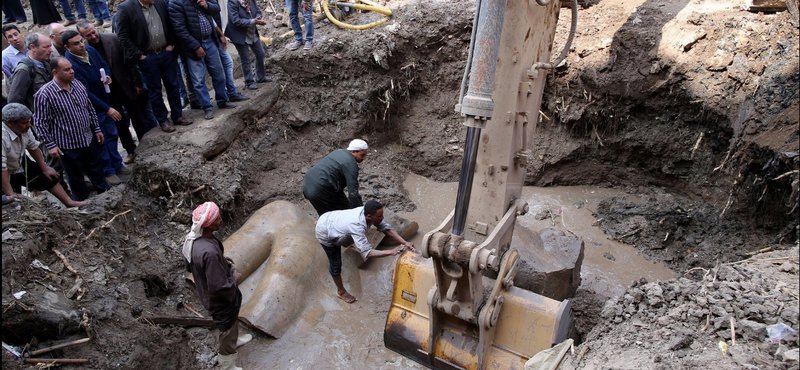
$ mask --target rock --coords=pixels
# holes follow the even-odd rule
[[[783,357],[784,361],[789,362],[798,362],[800,359],[799,360],[800,354],[800,349],[796,348],[791,350],[790,350],[783,353]]]
[[[678,350],[689,347],[694,341],[693,335],[689,334],[683,333],[674,338],[670,342],[669,347],[668,345],[669,350],[673,351]]]
[[[767,335],[766,328],[765,324],[745,319],[738,322],[735,322],[736,332],[744,337],[748,339],[757,340],[763,340]]]
[[[540,234],[517,224],[511,246],[519,251],[520,263],[518,272],[513,285],[556,300],[561,300],[573,297],[581,281],[580,272],[584,254],[584,244],[582,240],[574,236],[569,236],[560,231],[546,229]],[[486,276],[492,277],[493,273]]]
[[[681,51],[686,52],[690,50],[698,41],[706,37],[707,33],[702,29],[697,29],[685,37],[678,43],[678,47]]]
[[[645,286],[645,290],[649,304],[656,307],[660,306],[663,302],[663,290],[659,284],[655,283],[650,283]]]
[[[728,76],[733,79],[739,82],[744,83],[748,77],[750,68],[748,59],[746,55],[742,53],[738,53],[734,56],[733,61],[728,69]]]
[[[19,342],[28,342],[34,337],[41,341],[56,339],[81,331],[79,314],[74,308],[69,300],[61,293],[47,291],[43,292],[31,292],[22,298],[23,303],[36,308],[35,312],[23,311],[17,314],[12,311],[3,314],[4,341],[9,340],[5,336],[16,336]]]

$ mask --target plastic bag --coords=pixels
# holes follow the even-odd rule
[[[770,325],[766,327],[768,338],[765,338],[765,341],[776,342],[787,338],[796,334],[796,331],[789,326],[782,323],[777,323],[779,324]]]

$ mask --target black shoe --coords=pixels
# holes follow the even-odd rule
[[[213,110],[209,109],[210,110],[206,110],[204,114],[204,118],[207,120],[213,119],[214,117],[214,115]]]
[[[218,108],[222,109],[229,108],[235,108],[237,105],[229,101],[222,101],[217,103],[218,107]]]
[[[191,109],[202,109],[202,106],[197,102],[191,102],[190,105]]]
[[[263,78],[257,80],[258,84],[259,83],[271,82],[272,80],[272,79],[267,77],[263,77]]]
[[[250,98],[249,96],[239,93],[235,93],[233,94],[229,94],[229,102],[236,102],[240,101],[249,100]]]
[[[258,88],[257,84],[254,82],[250,82],[246,87],[250,90],[257,90]]]

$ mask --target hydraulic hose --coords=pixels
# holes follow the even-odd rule
[[[336,25],[342,28],[354,30],[362,30],[371,28],[384,23],[388,21],[388,18],[381,19],[375,22],[363,25],[353,25],[339,21],[330,11],[328,7],[328,0],[322,0],[322,6],[323,10],[329,20]],[[374,11],[389,16],[393,15],[392,14],[391,10],[368,0],[359,0],[367,5],[347,3],[340,3],[345,5],[365,10]]]
[[[534,64],[528,74],[532,78],[538,78],[538,73],[537,69],[554,69],[565,59],[568,53],[575,35],[577,27],[578,9],[578,5],[577,0],[572,0],[572,10],[571,15],[572,15],[570,32],[566,43],[562,51],[555,61],[547,63],[545,62],[539,62]],[[539,3],[539,0],[536,1]]]
[[[471,66],[473,55],[475,38],[476,38],[478,19],[479,21],[480,12],[481,0],[476,0],[476,10],[473,22],[471,35],[467,61],[465,70],[462,79],[458,101],[458,110],[460,114],[460,107],[462,103],[468,77]]]

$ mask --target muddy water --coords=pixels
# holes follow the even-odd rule
[[[595,224],[597,220],[592,214],[600,200],[606,197],[624,195],[635,201],[632,197],[616,190],[585,186],[553,187],[549,188],[525,187],[522,196],[532,209],[528,214],[517,218],[517,227],[524,227],[536,232],[540,232],[547,228],[557,229],[581,238],[585,244],[585,254],[582,270],[582,287],[606,296],[619,295],[633,281],[643,277],[650,281],[673,278],[676,274],[663,265],[650,262],[643,258],[636,248],[609,239]],[[437,183],[415,175],[409,175],[403,185],[418,208],[415,212],[401,215],[420,224],[420,232],[413,241],[417,244],[421,241],[424,231],[430,230],[438,226],[454,207],[457,183]],[[522,248],[521,242],[515,238],[512,242],[512,246]],[[536,213],[548,214],[543,220],[537,220]]]
[[[345,252],[343,277],[347,288],[360,300],[350,306],[335,297],[335,285],[329,280],[330,292],[316,303],[306,308],[299,321],[279,340],[258,337],[250,344],[240,349],[240,365],[247,369],[424,369],[424,367],[385,348],[383,344],[383,331],[390,302],[392,270],[397,257],[374,259],[357,268]],[[611,190],[589,187],[530,188],[524,188],[523,197],[530,204],[533,211],[519,218],[518,226],[539,232],[546,228],[554,228],[573,233],[584,240],[586,247],[582,273],[584,287],[609,296],[621,293],[630,282],[643,277],[652,280],[672,278],[676,275],[665,267],[647,261],[632,247],[609,240],[599,228],[591,225],[597,220],[591,215],[598,201],[604,197],[621,194]],[[415,175],[409,175],[403,185],[418,208],[415,212],[400,215],[420,224],[420,232],[411,240],[418,246],[425,232],[438,226],[454,206],[457,183],[437,183]],[[549,208],[553,216],[538,221],[534,216],[537,207]]]

